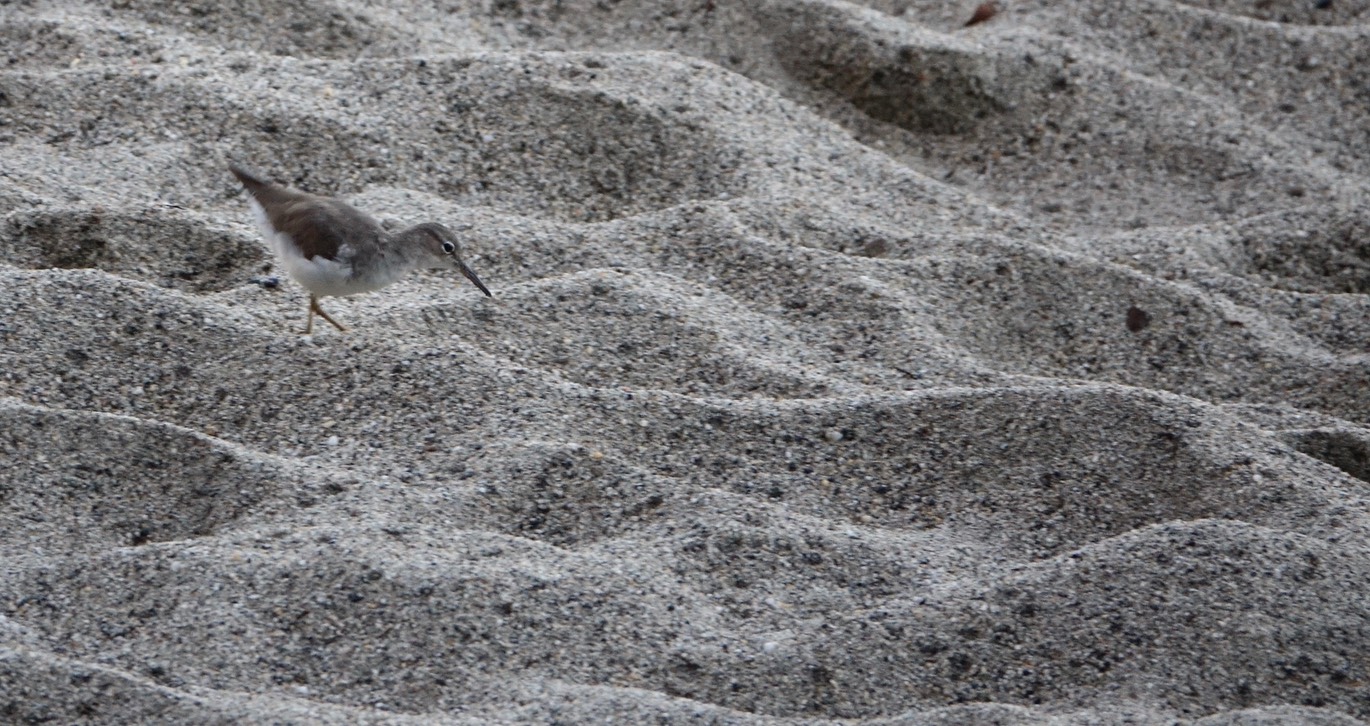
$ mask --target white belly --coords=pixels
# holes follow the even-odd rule
[[[317,256],[309,260],[299,253],[298,249],[289,236],[274,229],[260,204],[249,196],[248,200],[258,227],[289,275],[316,296],[347,296],[379,289],[382,285],[373,284],[366,280],[354,277],[351,265],[338,260],[331,260]],[[346,247],[339,254],[340,260],[348,259]]]

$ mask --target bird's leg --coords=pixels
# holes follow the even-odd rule
[[[314,311],[316,306],[316,302],[312,294],[308,311],[306,331],[302,331],[304,335],[311,335],[314,315]]]
[[[310,328],[312,331],[312,315],[316,313],[339,330],[346,333],[346,328],[331,318],[319,305],[316,296],[311,295],[311,303]]]

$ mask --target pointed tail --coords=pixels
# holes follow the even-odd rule
[[[230,163],[228,168],[237,178],[244,187],[255,195],[260,190],[271,186],[271,182],[265,180],[255,175],[236,164]]]

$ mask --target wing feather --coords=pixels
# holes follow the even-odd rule
[[[381,228],[375,220],[345,203],[293,190],[261,178],[236,165],[230,165],[230,170],[262,207],[271,226],[278,232],[287,235],[305,259],[320,257],[330,260],[337,260],[344,246],[350,244],[356,248],[379,238]]]

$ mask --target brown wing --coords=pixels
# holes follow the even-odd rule
[[[301,255],[307,259],[318,257],[335,260],[346,239],[317,200],[297,200],[273,207],[264,206],[272,226],[289,237],[299,249]]]
[[[235,165],[230,165],[230,169],[263,208],[272,227],[279,232],[287,235],[307,260],[319,256],[332,260],[337,259],[341,246],[350,243],[355,247],[364,240],[374,239],[380,227],[373,219],[342,202],[292,190],[260,178]]]

